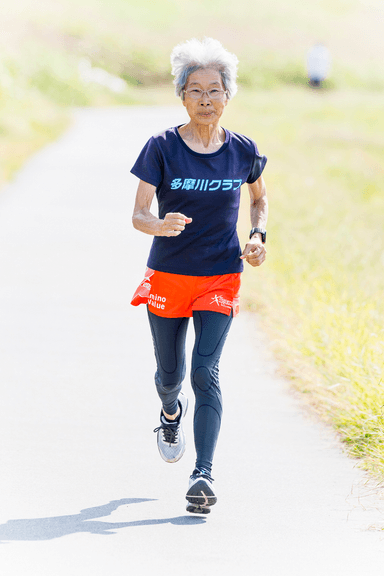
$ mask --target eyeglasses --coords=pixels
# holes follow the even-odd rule
[[[223,96],[223,95],[227,93],[227,91],[220,90],[215,88],[210,90],[204,91],[200,89],[196,88],[188,90],[184,90],[184,91],[187,95],[193,99],[198,100],[202,98],[204,94],[207,94],[208,98],[215,100],[220,100]]]

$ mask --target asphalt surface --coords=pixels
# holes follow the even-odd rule
[[[155,391],[153,350],[144,307],[134,308],[128,302],[143,273],[151,238],[132,229],[131,214],[137,182],[128,171],[149,135],[185,120],[183,108],[142,108],[74,110],[74,123],[62,138],[33,157],[0,196],[0,440],[0,573],[5,576],[93,576],[141,574],[220,575],[230,572],[266,576],[382,575],[384,556],[382,504],[353,461],[346,457],[331,432],[308,416],[276,372],[276,365],[256,319],[243,312],[233,323],[220,368],[225,411],[213,474],[219,501],[207,518],[189,515],[185,510],[185,493],[194,462],[191,409],[186,417],[187,452],[178,464],[167,464],[160,459],[153,430],[158,424],[160,406]],[[184,391],[192,402],[193,398],[189,381],[185,380]]]

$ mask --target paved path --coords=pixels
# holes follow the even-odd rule
[[[158,455],[153,431],[160,411],[153,384],[152,345],[143,307],[131,308],[128,301],[143,272],[150,238],[133,230],[129,221],[137,182],[128,170],[148,135],[185,119],[182,108],[77,110],[73,126],[60,140],[35,156],[0,196],[0,369],[1,391],[0,414],[0,573],[5,576],[107,576],[168,574],[171,564],[180,576],[237,574],[269,576],[382,575],[384,556],[383,534],[366,529],[384,518],[377,510],[359,505],[363,474],[342,453],[331,433],[305,415],[279,378],[255,319],[241,313],[228,339],[221,369],[225,411],[214,471],[219,502],[207,519],[186,514],[184,494],[194,461],[190,411],[187,426],[189,445],[184,458],[176,465],[165,464]],[[192,400],[191,386],[186,381],[185,391]]]

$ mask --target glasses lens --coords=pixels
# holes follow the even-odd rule
[[[219,99],[224,95],[224,91],[222,90],[214,89],[207,91],[203,91],[200,89],[195,88],[197,89],[186,90],[187,95],[194,99],[201,99],[204,93],[205,94],[206,93],[210,99]]]
[[[224,91],[216,89],[211,89],[213,90],[208,91],[208,96],[213,99],[219,99],[223,96],[224,92]]]
[[[193,89],[189,91],[187,91],[187,94],[194,99],[199,99],[202,97],[203,93],[203,91],[199,89]]]

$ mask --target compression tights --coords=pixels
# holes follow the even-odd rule
[[[195,342],[192,355],[191,370],[191,383],[195,395],[194,434],[196,453],[197,457],[196,466],[211,472],[214,453],[220,428],[222,412],[222,401],[219,383],[219,362],[222,350],[233,318],[217,312],[207,311],[193,311],[193,319],[195,334]],[[165,412],[171,415],[177,412],[178,405],[177,399],[181,389],[186,370],[185,353],[185,341],[189,318],[165,318],[157,316],[148,310],[149,320],[154,344],[157,367],[155,378],[156,387]]]

